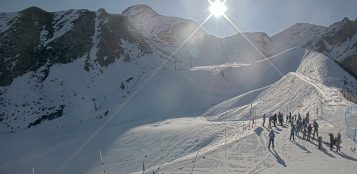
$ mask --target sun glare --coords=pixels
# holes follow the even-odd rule
[[[219,0],[217,0],[213,2],[211,1],[210,0],[211,5],[209,9],[212,15],[216,16],[214,17],[219,17],[223,15],[226,12],[227,8],[224,4],[224,3]]]

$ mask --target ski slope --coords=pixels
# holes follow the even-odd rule
[[[243,65],[235,63],[213,66],[192,67],[192,69],[175,71],[169,64],[129,102],[126,108],[116,114],[99,133],[95,134],[98,127],[105,123],[108,118],[100,120],[91,119],[75,120],[69,119],[65,125],[52,122],[12,134],[3,134],[0,138],[2,143],[0,149],[9,149],[2,153],[0,168],[2,173],[26,173],[34,167],[38,173],[99,173],[103,171],[98,151],[102,151],[104,166],[107,173],[141,173],[143,163],[148,174],[159,169],[164,173],[205,173],[285,173],[289,171],[295,173],[311,171],[318,173],[326,168],[333,172],[342,170],[347,173],[355,170],[356,154],[343,149],[344,154],[335,154],[327,150],[319,152],[313,144],[298,139],[295,144],[287,141],[288,128],[278,128],[276,152],[266,149],[267,131],[257,126],[252,130],[247,129],[249,114],[252,110],[259,118],[263,113],[270,114],[277,112],[310,113],[312,119],[317,118],[320,123],[322,134],[326,136],[328,132],[344,132],[343,108],[350,103],[337,94],[338,82],[331,80],[343,76],[353,79],[329,58],[319,53],[297,48],[293,48],[267,59],[286,75],[275,83],[274,79],[279,79],[279,74],[265,60]],[[355,145],[343,136],[344,147]],[[316,108],[322,109],[322,115],[315,115]],[[341,166],[333,168],[336,158]],[[248,84],[253,90],[249,90],[243,86]],[[251,78],[243,78],[249,72]],[[237,97],[230,98],[235,91]],[[92,141],[87,140],[94,135],[96,135]],[[87,117],[94,115],[87,112]],[[311,163],[319,158],[318,163]],[[259,73],[251,73],[258,69]]]
[[[72,174],[85,173],[144,173],[187,173],[351,173],[355,173],[357,166],[357,154],[349,149],[357,145],[345,136],[344,109],[352,104],[339,93],[341,78],[355,83],[357,81],[330,58],[323,54],[301,48],[309,41],[319,39],[328,29],[324,27],[307,24],[297,24],[271,38],[264,33],[242,33],[223,39],[212,36],[199,29],[185,45],[180,45],[199,25],[193,21],[160,15],[146,5],[139,5],[128,8],[123,13],[136,30],[144,36],[152,52],[143,54],[136,43],[120,40],[120,46],[129,57],[127,63],[122,56],[105,67],[99,66],[96,62],[103,30],[100,24],[108,21],[102,19],[103,10],[95,11],[94,28],[90,51],[73,62],[65,64],[56,64],[50,67],[45,66],[16,78],[11,85],[0,87],[2,105],[0,110],[10,116],[0,126],[0,173],[29,173],[34,169],[36,173]],[[263,113],[268,117],[277,112],[299,114],[305,115],[309,111],[311,119],[317,119],[320,124],[320,133],[327,142],[327,134],[341,132],[343,144],[342,153],[336,153],[329,151],[326,143],[321,151],[316,148],[316,141],[309,142],[296,138],[296,142],[291,142],[287,139],[289,132],[289,126],[273,128],[277,135],[275,151],[267,149],[267,129],[260,126]],[[83,10],[70,10],[54,13],[53,36],[44,27],[39,34],[40,44],[47,45],[64,36],[72,30]],[[19,14],[15,13],[0,13],[0,33],[11,29]],[[338,46],[327,45],[336,51],[331,55],[337,55],[345,49],[349,50],[346,55],[352,55],[356,37]],[[42,116],[50,114],[61,108],[63,113],[55,119],[42,119]],[[261,54],[244,39],[243,34],[262,52]],[[256,124],[251,129],[250,118],[255,118]],[[37,120],[41,120],[41,124],[27,128]],[[85,69],[87,63],[92,64],[89,71]]]
[[[352,173],[356,170],[357,154],[349,150],[349,147],[354,145],[352,141],[343,136],[343,145],[342,152],[338,153],[329,150],[328,144],[324,144],[322,150],[317,149],[317,141],[306,141],[301,139],[301,137],[295,137],[295,142],[291,142],[288,138],[290,131],[288,126],[273,128],[276,134],[275,148],[270,150],[267,148],[268,138],[268,129],[259,126],[250,131],[249,129],[250,134],[219,148],[217,148],[207,153],[199,153],[197,157],[184,160],[177,160],[177,162],[166,164],[159,170],[163,173],[228,173],[226,174],[234,173],[315,173],[319,174],[330,173]],[[337,110],[334,112],[330,113],[323,119],[327,120],[318,119],[321,128],[319,133],[324,137],[323,141],[328,143],[327,134],[331,132],[335,133],[339,131],[343,132],[339,121],[333,119],[339,114],[343,114],[343,110]],[[230,131],[236,131],[237,128],[230,128]]]

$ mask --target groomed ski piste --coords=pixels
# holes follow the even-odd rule
[[[296,47],[284,51],[267,59],[249,64],[228,63],[224,65],[193,67],[187,71],[161,71],[148,84],[143,87],[123,110],[104,119],[79,121],[72,124],[60,124],[52,122],[12,134],[2,134],[0,137],[2,153],[0,159],[0,173],[29,173],[34,169],[35,173],[63,173],[67,174],[90,173],[127,173],[161,173],[293,173],[354,173],[357,169],[357,153],[350,150],[357,145],[345,135],[344,109],[353,104],[343,98],[339,91],[340,85],[339,79],[346,77],[350,80],[355,80],[331,59],[322,54]],[[320,126],[319,134],[323,137],[323,142],[328,142],[328,133],[342,133],[342,152],[337,153],[329,149],[328,144],[324,143],[322,151],[318,149],[316,140],[306,141],[298,137],[292,143],[288,138],[290,131],[289,125],[273,128],[276,134],[275,149],[268,149],[268,129],[261,126],[261,116],[266,113],[267,117],[278,112],[304,115],[309,111],[311,120],[316,119]],[[275,65],[285,76],[281,77],[267,61]],[[216,98],[226,100],[210,107]],[[253,126],[249,120],[253,114],[256,120]],[[198,115],[201,109],[210,106],[208,110]],[[177,100],[180,106],[171,107]],[[228,98],[234,94],[240,94],[233,98]],[[126,111],[132,115],[125,115]],[[174,82],[167,79],[175,79]],[[90,113],[85,113],[90,117]]]

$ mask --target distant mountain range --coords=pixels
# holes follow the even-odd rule
[[[353,76],[357,78],[357,19],[351,20],[347,18],[328,27],[302,23],[298,23],[271,37],[264,33],[241,33],[225,38],[217,38],[199,29],[181,49],[181,44],[194,32],[199,25],[193,21],[174,17],[161,16],[147,5],[136,5],[124,10],[122,14],[111,14],[102,9],[96,11],[82,10],[69,10],[57,12],[48,12],[36,7],[31,7],[18,12],[0,13],[0,120],[5,130],[13,130],[30,127],[46,120],[52,120],[66,114],[73,115],[85,115],[91,113],[93,105],[98,116],[103,117],[111,113],[115,107],[112,103],[121,103],[145,82],[157,68],[176,70],[189,70],[194,67],[225,65],[234,63],[238,67],[257,62],[295,47],[300,47],[321,53],[333,59]],[[197,108],[197,114],[213,105],[240,94],[269,85],[280,79],[275,75],[264,83],[257,85],[238,86],[238,83],[230,86],[231,91],[215,88],[209,97],[217,98]],[[245,39],[243,35],[247,37],[263,54],[258,53]],[[166,78],[173,83],[182,83],[174,78]],[[220,77],[225,78],[224,71],[220,71]],[[219,91],[226,91],[225,95],[220,96]],[[234,88],[239,88],[238,92],[232,92]],[[196,87],[200,85],[205,84],[197,82]],[[166,114],[174,111],[168,109]],[[259,77],[254,80],[265,80]],[[172,52],[177,53],[170,58]],[[160,82],[157,87],[164,86]],[[190,110],[186,113],[195,113]]]

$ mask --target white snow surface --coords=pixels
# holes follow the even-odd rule
[[[92,71],[89,77],[82,68],[85,58],[80,59],[73,63],[52,67],[41,94],[51,95],[56,91],[62,91],[64,98],[53,98],[45,104],[56,106],[66,104],[63,116],[55,121],[48,121],[30,129],[19,131],[14,134],[3,134],[0,138],[3,151],[0,160],[0,173],[25,173],[35,168],[38,173],[99,173],[103,171],[99,156],[99,149],[102,153],[104,165],[107,173],[142,173],[143,160],[147,174],[159,169],[163,173],[206,173],[297,173],[303,172],[326,173],[326,167],[331,174],[340,171],[350,173],[356,169],[357,155],[347,149],[355,145],[343,135],[343,153],[336,153],[329,151],[327,146],[321,151],[316,148],[316,142],[308,142],[297,138],[295,143],[287,141],[288,128],[283,127],[276,129],[277,135],[275,152],[267,149],[267,132],[265,128],[256,127],[251,130],[243,130],[242,126],[247,124],[251,104],[258,119],[264,113],[269,115],[275,112],[311,113],[311,117],[320,121],[321,133],[326,141],[328,132],[344,132],[343,108],[350,104],[338,92],[338,81],[332,80],[344,76],[353,79],[331,59],[322,54],[298,48],[293,48],[267,59],[286,75],[282,79],[266,60],[240,66],[236,63],[215,66],[198,67],[176,70],[170,62],[130,100],[124,109],[117,112],[116,110],[127,94],[119,92],[121,82],[128,78],[120,71],[129,71],[133,74],[140,74],[158,67],[160,60],[158,55],[137,59],[145,62],[129,66],[120,61],[108,67],[103,73]],[[7,92],[8,96],[26,96],[30,99],[37,100],[36,96],[40,96],[33,86],[36,84],[29,74],[16,79]],[[84,142],[108,119],[102,113],[109,109],[111,121],[89,143]],[[129,85],[131,91],[140,85],[146,76],[135,76],[134,85]],[[323,109],[323,115],[314,115],[316,108]],[[98,110],[94,111],[92,98],[96,98]],[[128,45],[128,49],[135,50],[135,46]],[[11,100],[25,101],[22,97]],[[105,119],[95,119],[101,114]],[[22,91],[22,95],[13,95]],[[338,161],[339,165],[331,168]],[[78,84],[78,76],[82,81]],[[21,85],[22,90],[16,88]]]
[[[167,58],[198,25],[191,21],[161,16],[144,6],[136,6],[124,12],[135,26],[148,40],[152,40],[153,53],[139,56],[140,51],[135,43],[121,41],[121,45],[130,56],[131,63],[123,62],[121,58],[106,67],[95,66],[89,72],[83,69],[89,55],[91,61],[95,61],[100,32],[99,28],[98,11],[95,23],[95,33],[92,39],[93,46],[91,52],[71,63],[51,66],[47,79],[43,81],[45,66],[35,72],[31,72],[16,78],[10,86],[0,87],[7,104],[1,105],[0,110],[12,114],[8,124],[13,124],[17,128],[13,134],[5,124],[0,125],[0,173],[30,173],[34,167],[36,173],[72,174],[85,173],[115,173],[142,173],[143,165],[146,173],[189,173],[352,173],[357,170],[357,154],[349,149],[357,145],[346,137],[344,115],[344,109],[352,103],[343,98],[339,91],[340,87],[340,79],[346,78],[350,81],[357,82],[330,58],[322,54],[301,48],[308,38],[320,36],[318,32],[325,29],[318,26],[298,26],[293,30],[284,31],[271,39],[263,33],[243,33],[267,56],[263,57],[247,43],[241,34],[220,40],[201,31],[166,64]],[[311,120],[316,118],[320,125],[320,134],[326,142],[328,133],[342,132],[342,152],[338,153],[329,150],[325,143],[322,150],[317,149],[315,141],[308,142],[297,137],[294,143],[287,139],[290,132],[288,125],[273,129],[277,134],[275,150],[267,148],[268,129],[261,127],[261,118],[263,114],[269,116],[276,112],[302,114],[310,112]],[[56,13],[55,32],[52,38],[46,40],[47,31],[41,31],[41,40],[46,45],[70,30],[74,21],[78,18],[79,11],[72,10]],[[54,120],[45,120],[40,124],[28,129],[28,123],[59,108],[64,105],[63,116]],[[247,129],[248,119],[255,117],[257,123],[253,129]],[[274,40],[287,40],[292,42],[279,43]],[[208,51],[216,48],[217,52]],[[98,155],[101,151],[103,159]]]
[[[326,27],[311,24],[303,23],[298,23],[281,32],[275,35],[271,38],[273,42],[273,49],[274,53],[277,53],[292,47],[299,46],[301,47],[305,45],[308,41],[315,40],[319,39],[322,35],[328,31],[328,28]]]

